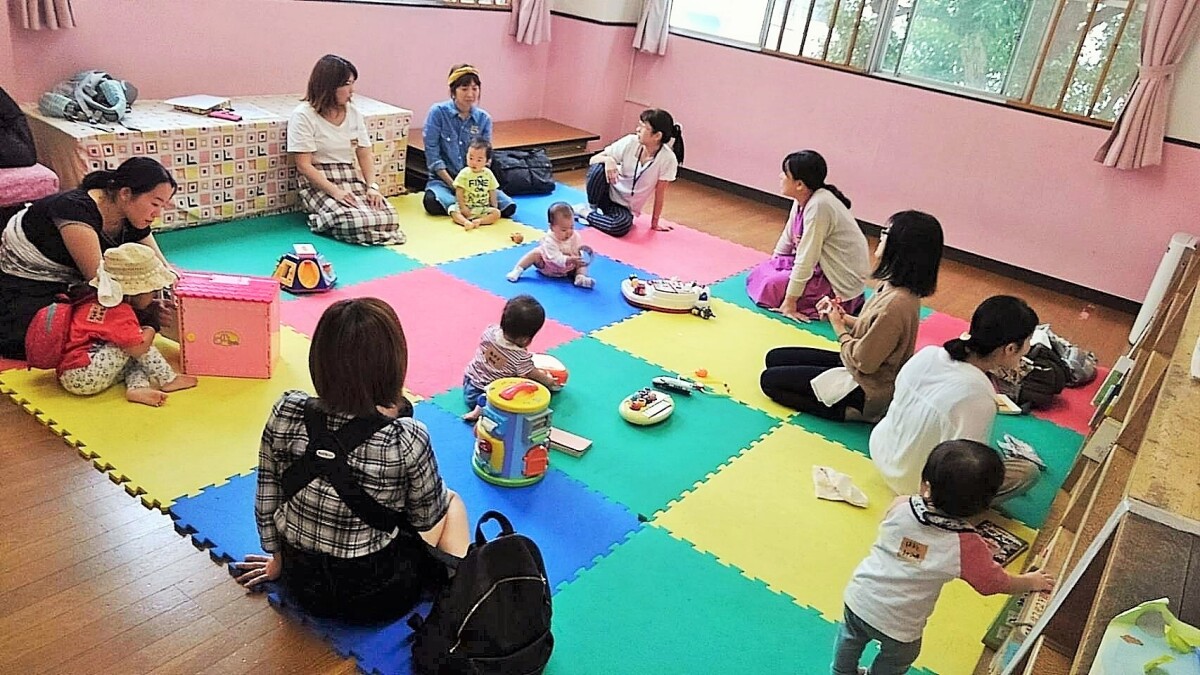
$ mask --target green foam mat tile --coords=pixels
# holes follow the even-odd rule
[[[1002,510],[1012,517],[1023,522],[1033,528],[1041,528],[1049,514],[1052,503],[1083,443],[1084,437],[1077,432],[1058,425],[1052,422],[1027,415],[1011,416],[999,415],[993,430],[992,446],[996,447],[999,440],[1007,433],[1031,445],[1047,465],[1037,483],[1027,492],[1006,502]]]
[[[310,243],[332,264],[341,287],[408,271],[423,265],[410,257],[383,247],[370,247],[347,243],[310,232],[304,213],[289,213],[157,233],[155,238],[169,261],[182,269],[227,274],[271,276],[280,256],[290,251],[295,243]],[[284,298],[292,297],[285,293]]]
[[[650,386],[651,378],[670,373],[589,337],[582,337],[550,350],[571,371],[567,386],[551,399],[554,426],[593,440],[593,446],[581,459],[553,452],[552,465],[597,491],[645,516],[658,511],[770,430],[779,421],[724,396],[673,394],[677,409],[670,418],[658,425],[642,427],[625,422],[617,412],[619,401],[640,388]],[[466,410],[460,387],[432,398],[432,402],[457,415]]]
[[[838,625],[823,620],[817,612],[746,577],[657,528],[651,527],[642,529],[554,596],[555,651],[546,671],[547,675],[576,675],[622,673],[688,674],[701,673],[828,673]]]

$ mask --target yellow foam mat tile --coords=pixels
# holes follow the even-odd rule
[[[853,571],[869,550],[884,514],[895,498],[868,458],[792,425],[782,425],[666,510],[656,515],[655,523],[725,563],[816,610],[831,622],[840,621],[843,613],[842,593]],[[1007,597],[1001,596],[981,597],[963,581],[947,584],[926,629],[922,654],[916,665],[941,673],[971,673],[981,651],[980,640]],[[861,509],[842,502],[818,500],[813,493],[812,466],[829,466],[850,476],[869,497],[869,508]],[[988,517],[1031,543],[1037,532],[991,513]],[[1022,559],[1009,564],[1009,571],[1021,570]]]
[[[92,397],[73,396],[61,388],[53,371],[8,371],[2,374],[3,384],[36,407],[38,418],[73,445],[100,470],[106,471],[131,494],[140,495],[144,504],[166,510],[177,497],[196,494],[206,486],[223,484],[228,478],[255,469],[262,430],[273,404],[285,389],[312,390],[307,367],[308,339],[286,326],[281,331],[281,353],[271,380],[210,377],[200,377],[198,388],[171,393],[163,407],[154,408],[126,402],[122,383]],[[159,339],[158,346],[172,363],[178,365],[178,350],[173,343]]]
[[[517,246],[510,237],[514,233],[520,233],[526,243],[537,242],[544,232],[508,219],[501,219],[494,224],[468,231],[457,225],[448,217],[435,217],[427,214],[422,205],[422,193],[418,193],[389,199],[399,214],[401,226],[408,238],[405,244],[387,247],[392,250],[406,255],[428,265],[436,265],[471,256]]]
[[[792,416],[796,412],[772,401],[761,392],[759,381],[767,351],[778,346],[801,346],[835,349],[836,343],[721,300],[713,300],[711,305],[716,317],[707,321],[691,315],[648,311],[594,333],[594,337],[617,348],[662,366],[668,370],[688,375],[699,369],[706,369],[711,379],[728,383],[731,397],[740,402],[782,419]]]

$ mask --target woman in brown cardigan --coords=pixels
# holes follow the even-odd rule
[[[934,293],[943,247],[943,233],[939,222],[931,215],[917,211],[905,211],[893,215],[881,232],[876,255],[880,261],[871,277],[879,282],[858,317],[848,315],[835,304],[831,305],[827,316],[837,334],[840,352],[800,347],[773,348],[766,356],[766,368],[759,379],[763,392],[776,402],[797,410],[834,420],[877,421],[882,417],[891,401],[897,372],[914,353],[921,299]]]

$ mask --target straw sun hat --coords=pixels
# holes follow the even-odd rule
[[[125,296],[152,292],[171,286],[176,280],[176,275],[168,269],[152,248],[137,243],[126,243],[106,251],[98,268],[96,278],[90,281],[90,285],[98,289],[98,302],[105,307],[114,307],[121,303]]]

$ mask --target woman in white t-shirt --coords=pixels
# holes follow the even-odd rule
[[[648,109],[641,113],[635,132],[616,141],[591,158],[587,182],[588,206],[576,208],[591,227],[616,237],[624,236],[631,229],[633,220],[653,194],[654,204],[651,219],[651,229],[658,231],[671,230],[670,226],[659,224],[668,183],[676,181],[678,166],[683,162],[684,146],[680,128],[666,110]]]
[[[303,207],[308,211],[310,230],[347,242],[367,245],[404,244],[405,236],[399,227],[398,215],[379,190],[370,138],[363,115],[352,102],[358,71],[347,59],[334,55],[326,55],[320,58],[311,72],[304,101],[292,112],[287,129],[287,151],[293,154],[299,178],[299,193]]]
[[[938,347],[929,345],[917,353],[902,367],[896,379],[894,397],[886,415],[872,431],[869,447],[872,460],[892,490],[901,495],[919,494],[922,470],[933,448],[943,441],[963,439],[989,444],[997,409],[993,387],[987,373],[999,368],[1017,368],[1029,348],[1029,339],[1038,323],[1036,312],[1020,298],[1000,295],[988,298],[974,311],[969,332]],[[1022,493],[1038,480],[1039,468],[1033,462],[1019,457],[1004,457],[1005,478],[995,501],[999,502]]]

